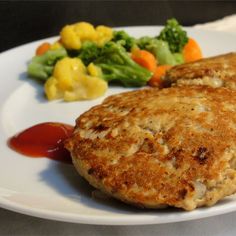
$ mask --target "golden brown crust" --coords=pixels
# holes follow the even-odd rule
[[[168,71],[164,79],[164,82],[167,86],[171,84],[184,85],[208,85],[212,87],[228,87],[232,89],[236,90],[236,53],[229,53],[221,55],[213,57],[206,58],[193,62],[180,65],[174,67]]]
[[[81,175],[85,178],[95,187],[121,200],[138,206],[155,208],[168,205],[190,210],[203,205],[212,205],[220,199],[236,191],[236,157],[236,92],[225,88],[214,89],[209,87],[195,86],[163,89],[144,89],[112,96],[108,98],[100,105],[93,107],[78,118],[74,134],[66,143],[66,147],[71,153],[75,166]]]

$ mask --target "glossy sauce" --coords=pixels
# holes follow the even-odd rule
[[[23,131],[9,139],[8,142],[9,147],[18,152],[24,155],[31,157],[46,157],[51,159],[68,163],[71,163],[71,158],[69,153],[64,147],[64,141],[71,135],[73,131],[73,126],[61,123],[47,122],[45,123],[38,124]]]

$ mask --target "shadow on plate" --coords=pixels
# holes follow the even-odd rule
[[[143,209],[133,206],[126,204],[111,197],[104,197],[104,194],[100,197],[96,194],[93,194],[95,190],[92,186],[78,174],[75,169],[72,165],[51,161],[49,164],[48,168],[41,172],[40,175],[41,180],[59,193],[63,197],[67,197],[71,200],[86,205],[91,208],[96,209],[104,210],[112,212],[120,213],[143,214],[147,213],[150,214],[156,214],[158,210],[158,214],[166,214],[179,212],[183,212],[182,210],[174,208],[156,209]],[[98,197],[93,197],[95,195]]]
[[[40,103],[47,103],[48,101],[45,96],[44,91],[44,85],[43,87],[44,83],[38,80],[33,79],[28,76],[26,72],[24,72],[19,75],[19,80],[24,81],[22,82],[27,82],[31,87],[35,89],[36,93],[35,93],[36,95],[35,96],[36,100]]]
[[[84,179],[78,174],[73,165],[67,164],[62,163],[54,161],[50,161],[48,166],[45,170],[40,173],[40,177],[45,183],[56,191],[60,195],[80,204],[82,204],[94,209],[103,210],[119,214],[148,214],[154,215],[158,213],[158,216],[180,213],[178,214],[188,214],[189,212],[184,210],[172,207],[161,209],[143,209],[130,205],[124,203],[111,197],[106,196],[106,198],[104,194],[94,194],[95,189]],[[235,195],[225,198],[220,201],[215,205],[211,207],[202,207],[190,212],[193,214],[197,214],[200,212],[209,211],[209,209],[215,208],[214,211],[218,211],[221,209],[231,205],[232,202],[235,201]],[[100,197],[97,196],[100,195]]]

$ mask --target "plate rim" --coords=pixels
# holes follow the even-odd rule
[[[200,209],[200,217],[198,213],[189,212],[183,212],[177,217],[165,219],[159,219],[153,215],[149,215],[144,219],[146,220],[140,219],[140,215],[133,220],[127,220],[131,216],[127,215],[126,217],[119,217],[114,222],[114,217],[101,216],[92,216],[88,220],[88,217],[80,214],[48,210],[31,207],[31,208],[5,199],[0,195],[0,207],[9,210],[19,213],[40,218],[61,221],[66,222],[87,224],[102,225],[145,225],[158,224],[178,222],[186,221],[205,218],[212,216],[219,215],[236,211],[236,200],[233,205],[228,204],[224,210],[223,206],[217,208],[211,207],[211,211],[203,209],[202,215]],[[41,39],[26,43],[4,51],[0,53],[0,58],[1,58],[8,54],[18,50],[24,47],[28,47],[46,40],[53,40],[59,37],[59,35]],[[159,29],[164,26],[150,25],[142,25],[140,26],[130,26],[116,27],[113,29],[124,29],[124,30],[132,28],[136,29],[147,28],[155,28]],[[192,27],[183,27],[196,32],[209,32],[219,34],[223,33],[216,30],[196,29]],[[236,33],[223,32],[225,34],[234,37],[236,36]],[[0,124],[0,130],[2,127]],[[2,112],[1,108],[0,115]],[[193,211],[198,211],[198,209]]]

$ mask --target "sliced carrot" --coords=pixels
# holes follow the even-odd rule
[[[183,50],[183,54],[185,62],[190,62],[198,60],[202,58],[203,57],[202,54],[201,49],[197,42],[194,39],[190,38],[189,39],[187,43],[184,47]]]
[[[158,66],[157,66],[152,77],[148,82],[149,85],[153,87],[160,87],[161,85],[161,79],[171,67],[170,65],[160,65]]]
[[[42,55],[50,49],[51,44],[47,42],[44,43],[41,44],[41,46],[40,44],[36,50],[36,55]]]
[[[131,57],[136,63],[152,72],[154,72],[156,68],[157,64],[157,61],[153,54],[145,50],[135,49],[132,53]]]

